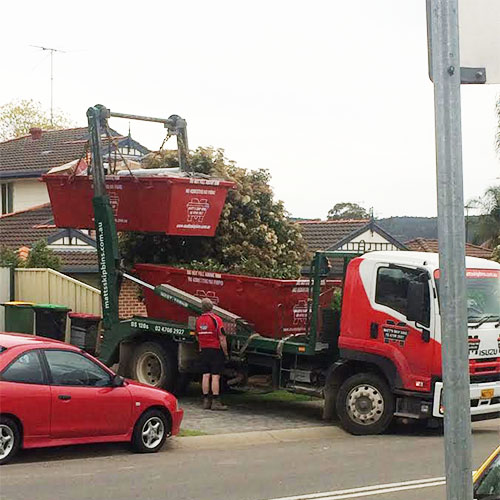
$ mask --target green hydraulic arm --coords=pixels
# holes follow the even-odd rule
[[[130,329],[129,322],[120,323],[118,306],[119,288],[120,260],[117,234],[114,216],[106,188],[101,136],[103,132],[108,130],[107,120],[112,116],[116,117],[162,123],[168,130],[169,135],[177,136],[179,163],[182,170],[188,171],[187,155],[188,145],[186,126],[186,121],[177,115],[172,115],[167,119],[158,118],[112,112],[101,104],[89,108],[87,112],[90,148],[92,156],[91,172],[93,177],[94,195],[92,200],[94,212],[98,261],[101,284],[101,296],[103,319],[103,342],[101,346],[101,359],[107,364],[111,364],[116,361],[117,347],[126,334],[126,330]]]

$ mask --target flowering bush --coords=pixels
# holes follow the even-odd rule
[[[222,149],[199,148],[190,154],[190,164],[193,171],[234,181],[238,188],[229,191],[215,237],[182,237],[140,233],[125,233],[121,235],[121,249],[126,263],[144,262],[174,265],[189,268],[275,278],[299,278],[301,265],[307,260],[306,247],[298,226],[289,220],[282,201],[274,201],[269,172],[263,169],[250,171],[236,166],[234,162],[227,160]],[[177,151],[163,151],[148,155],[144,162],[147,168],[157,168],[162,166],[177,167]]]

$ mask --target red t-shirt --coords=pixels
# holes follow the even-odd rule
[[[212,348],[219,349],[221,346],[219,337],[222,333],[223,323],[220,317],[213,313],[207,312],[209,313],[204,313],[196,320],[196,332],[200,348]]]

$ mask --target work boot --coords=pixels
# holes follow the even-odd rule
[[[228,409],[228,407],[221,402],[219,398],[214,398],[211,407],[212,410],[220,411],[224,411]]]
[[[203,401],[203,409],[206,410],[210,410],[212,406],[212,401],[210,397],[208,396],[204,396]]]

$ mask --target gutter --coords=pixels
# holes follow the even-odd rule
[[[43,169],[45,170],[33,171],[24,172],[16,171],[12,171],[0,172],[0,180],[5,179],[18,179],[22,178],[24,179],[29,178],[33,178],[37,179],[48,171],[48,169]]]

